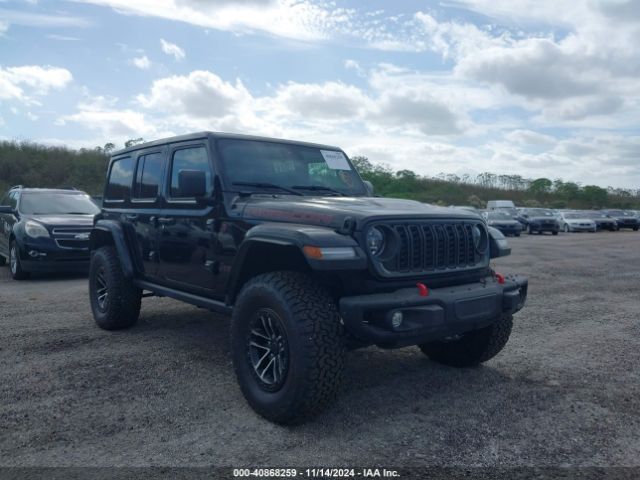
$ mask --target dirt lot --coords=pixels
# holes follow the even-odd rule
[[[498,357],[479,368],[462,370],[432,364],[415,347],[390,352],[372,348],[350,353],[342,394],[332,409],[313,422],[292,429],[276,426],[256,416],[245,402],[237,386],[229,356],[227,319],[169,299],[144,299],[140,323],[131,330],[113,333],[98,330],[90,315],[84,277],[50,277],[21,282],[10,281],[7,267],[0,268],[0,464],[6,466],[82,465],[142,466],[146,465],[305,466],[383,465],[514,466],[572,465],[577,466],[640,465],[640,233],[630,232],[528,236],[510,240],[514,254],[495,263],[501,273],[524,273],[531,279],[528,305],[517,317],[510,343]]]

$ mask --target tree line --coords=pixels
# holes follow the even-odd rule
[[[363,178],[372,182],[378,195],[411,199],[444,205],[471,205],[484,208],[486,201],[493,199],[509,199],[522,206],[543,206],[557,208],[602,208],[607,207],[640,209],[640,190],[601,187],[545,178],[528,179],[518,175],[503,175],[486,172],[476,176],[447,174],[441,173],[432,177],[419,175],[411,170],[394,170],[387,165],[371,162],[367,157],[353,157],[352,161]],[[26,141],[0,141],[0,192],[6,191],[10,186],[17,185],[52,188],[59,187],[74,187],[85,191],[92,195],[102,195],[110,153],[116,148],[112,142],[95,148],[76,150],[61,146],[48,146]],[[126,141],[125,148],[143,141],[142,137]]]
[[[640,209],[640,189],[603,188],[595,185],[587,185],[555,179],[542,178],[530,179],[517,175],[503,175],[486,172],[476,175],[459,175],[441,173],[432,177],[419,175],[411,170],[394,170],[387,165],[371,162],[367,157],[352,157],[352,161],[363,178],[372,182],[378,195],[410,199],[443,205],[469,205],[484,209],[488,200],[512,200],[519,206],[581,209],[612,208]]]

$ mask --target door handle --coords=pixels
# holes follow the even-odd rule
[[[162,225],[169,225],[174,223],[175,221],[175,219],[170,217],[160,217],[156,220]]]

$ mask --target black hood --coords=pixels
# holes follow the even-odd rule
[[[31,219],[49,227],[92,227],[93,225],[94,215],[89,214],[87,215],[71,215],[25,215],[26,218]]]
[[[399,220],[406,219],[435,218],[450,219],[462,219],[483,221],[481,217],[475,213],[457,209],[445,208],[410,200],[372,197],[339,197],[255,195],[251,197],[237,199],[236,207],[241,209],[243,219],[250,221],[257,220],[330,226],[336,228],[342,226],[346,218],[351,218],[357,222],[357,229],[361,228],[365,221],[393,218]]]

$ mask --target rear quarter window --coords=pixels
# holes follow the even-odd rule
[[[133,178],[133,162],[131,157],[126,157],[120,159],[114,160],[110,169],[109,175],[105,192],[105,201],[125,201],[129,196]]]

